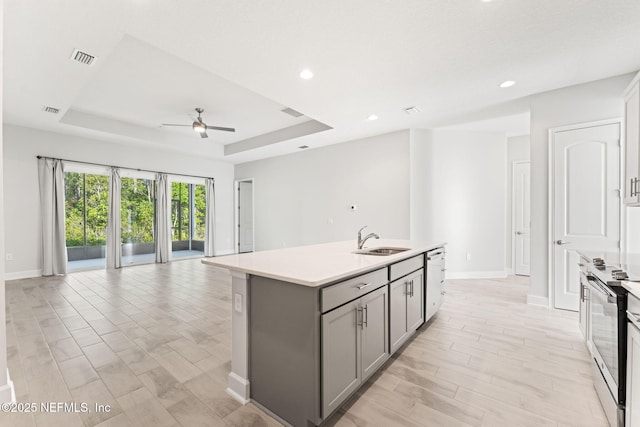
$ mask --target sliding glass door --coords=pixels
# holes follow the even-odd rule
[[[205,186],[198,184],[192,184],[181,182],[171,182],[171,218],[172,240],[172,259],[191,256],[202,256],[204,252],[205,223],[206,207]]]
[[[104,268],[105,264],[106,234],[108,207],[108,176],[75,172],[65,172],[65,228],[68,263],[68,271],[100,267]]]
[[[156,201],[155,180],[138,178],[123,177],[121,181],[121,230],[122,252],[122,266],[126,265],[155,262],[155,229]]]

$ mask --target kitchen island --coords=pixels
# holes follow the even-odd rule
[[[444,242],[418,242],[403,240],[380,239],[368,242],[370,247],[403,248],[401,252],[383,256],[358,254],[355,241],[339,242],[258,252],[205,259],[202,263],[229,270],[232,277],[232,363],[227,392],[245,404],[250,400],[288,424],[299,426],[319,425],[325,420],[405,342],[425,320],[425,266],[429,263],[427,252],[444,256]],[[445,270],[438,264],[438,274]]]

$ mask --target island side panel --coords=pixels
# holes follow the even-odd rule
[[[249,325],[250,335],[250,364],[251,398],[292,425],[299,426],[318,425],[320,421],[320,324],[319,289],[257,276],[251,276],[250,287],[250,296],[251,300]]]
[[[228,384],[227,393],[243,404],[249,403],[250,395],[249,370],[249,334],[248,307],[250,307],[249,294],[249,275],[241,272],[231,271],[232,281],[232,352],[231,371],[228,376]]]

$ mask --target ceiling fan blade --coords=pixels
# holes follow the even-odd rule
[[[208,136],[206,132],[201,132],[200,134],[201,138],[208,138]]]
[[[214,126],[206,126],[206,129],[214,130],[231,132],[235,132],[235,128],[222,127]]]
[[[190,127],[193,125],[177,124],[163,124],[165,123],[161,124],[161,126],[186,126]]]

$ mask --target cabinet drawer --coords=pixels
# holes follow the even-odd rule
[[[383,268],[327,287],[321,290],[321,304],[323,313],[368,293],[387,283],[387,268]]]
[[[424,267],[424,255],[419,255],[408,259],[391,265],[390,268],[390,281],[393,281],[410,273]]]

